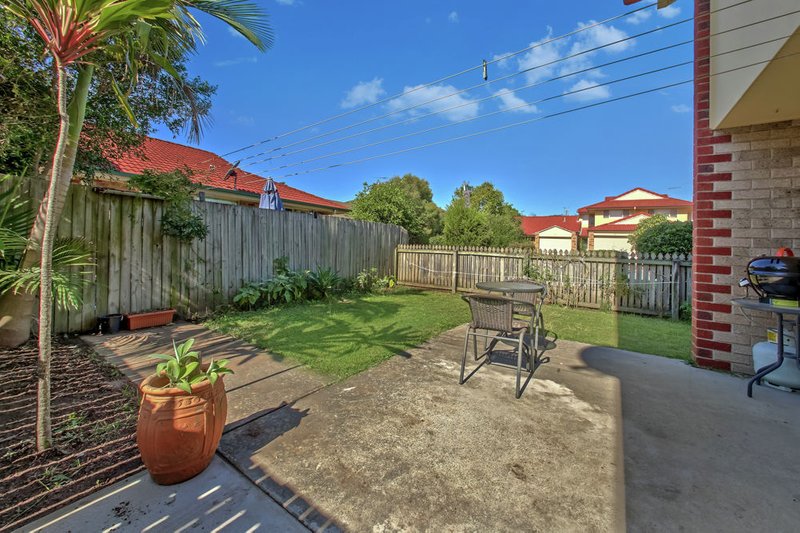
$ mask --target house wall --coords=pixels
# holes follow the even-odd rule
[[[800,56],[789,57],[772,66],[787,71],[775,76],[769,74],[770,64],[763,61],[773,58],[783,47],[782,56],[794,51],[785,49],[788,39],[766,42],[793,34],[800,23],[800,12],[781,17],[798,9],[798,0],[772,0],[743,3],[739,0],[712,0],[709,7],[715,11],[712,18],[712,57],[710,66],[713,73],[728,72],[723,75],[714,76],[710,81],[711,98],[709,104],[710,127],[730,127],[761,123],[770,123],[791,118],[800,108],[800,100],[785,79],[788,74],[800,80]],[[747,47],[759,43],[765,43],[721,56],[721,52]],[[758,92],[759,85],[764,85],[763,90]],[[705,0],[701,0],[701,4],[710,4]],[[800,43],[800,37],[796,37],[796,42]]]
[[[606,250],[628,251],[632,250],[628,241],[628,233],[600,233],[596,234],[592,233],[589,235],[594,235],[593,246],[589,250]]]
[[[708,74],[710,48],[708,13],[711,0],[696,0],[695,51],[696,55],[694,169],[694,228],[692,312],[693,356],[698,365],[753,374],[751,345],[765,338],[765,328],[773,323],[772,317],[754,312],[745,313],[731,305],[731,299],[746,295],[736,284],[744,276],[748,260],[762,254],[773,254],[779,247],[788,246],[800,251],[800,120],[786,121],[725,129],[710,129],[709,124],[710,83],[704,77]]]

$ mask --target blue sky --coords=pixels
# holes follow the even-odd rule
[[[692,78],[691,65],[566,96],[568,92],[692,59],[691,44],[526,89],[520,87],[692,38],[691,22],[493,83],[485,83],[479,70],[412,92],[394,100],[228,157],[252,156],[248,163],[399,121],[403,124],[244,168],[276,178],[313,193],[340,200],[352,199],[365,182],[411,172],[430,181],[437,204],[445,206],[460,183],[492,181],[522,213],[544,215],[570,211],[637,186],[691,199],[692,85],[682,86],[485,135],[343,167],[284,178],[286,174],[392,152],[558,112]],[[219,23],[202,18],[208,42],[190,62],[190,71],[219,86],[213,109],[213,126],[207,129],[200,147],[222,154],[404,91],[575,29],[631,10],[620,0],[575,0],[568,2],[503,0],[391,1],[259,0],[269,13],[276,35],[275,47],[263,54]],[[691,17],[692,2],[680,0],[672,7],[657,13],[654,8],[540,47],[489,66],[489,80]],[[446,124],[436,131],[283,169],[270,169]],[[400,112],[336,134],[264,155],[258,153],[393,112]],[[553,97],[559,98],[459,124],[454,122]],[[480,86],[436,103],[425,102],[474,85]],[[462,106],[431,116],[421,116],[458,105]],[[169,132],[159,131],[156,136],[171,140]],[[422,103],[410,112],[401,110]]]

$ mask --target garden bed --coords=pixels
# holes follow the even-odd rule
[[[100,362],[89,348],[79,344],[58,343],[54,345],[52,368],[52,403],[54,448],[41,453],[35,451],[36,362],[38,349],[34,346],[11,350],[0,350],[0,370],[4,378],[0,384],[0,486],[0,531],[13,529],[143,469],[135,440],[137,399],[136,388],[114,369]]]

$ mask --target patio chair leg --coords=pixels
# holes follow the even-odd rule
[[[464,377],[465,369],[467,354],[469,343],[469,339],[471,331],[471,327],[469,326],[465,336],[465,340],[463,356],[462,358],[460,375],[459,384],[463,385],[464,381]],[[473,338],[476,342],[476,338],[474,335]]]
[[[518,347],[516,377],[516,392],[515,396],[518,400],[520,397],[522,392],[520,387],[521,381],[521,371],[523,352],[523,345],[524,333],[525,332],[521,333],[519,338]]]

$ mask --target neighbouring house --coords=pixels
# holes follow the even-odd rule
[[[692,220],[692,202],[653,192],[643,188],[638,187],[618,195],[606,197],[603,201],[582,207],[578,210],[581,225],[580,232],[581,237],[587,239],[587,250],[608,250],[627,251],[631,249],[628,238],[642,220],[656,214],[665,215],[669,220],[678,221]]]
[[[521,226],[524,233],[533,243],[534,249],[546,251],[578,251],[578,242],[581,225],[580,219],[575,215],[553,215],[551,216],[524,216],[520,217]]]
[[[197,199],[201,201],[257,206],[266,181],[264,177],[233,167],[232,163],[209,151],[158,139],[147,137],[140,148],[123,156],[109,160],[116,170],[97,174],[92,184],[98,189],[128,190],[125,184],[128,177],[149,170],[161,172],[171,172],[177,170],[188,170],[190,178],[203,186]],[[327,215],[341,215],[351,211],[347,204],[315,195],[281,182],[275,182],[286,211],[306,212]]]

